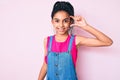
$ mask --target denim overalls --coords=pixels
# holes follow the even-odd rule
[[[47,67],[48,65],[47,70],[47,80],[78,80],[76,74],[76,73],[72,59],[71,53],[69,52],[71,52],[72,44],[74,37],[75,36],[71,36],[69,43],[67,52],[63,52],[57,53],[59,52],[53,52],[51,51],[52,43],[53,36],[50,36],[50,39],[48,47],[48,50],[47,61],[48,59],[47,63],[48,61]]]

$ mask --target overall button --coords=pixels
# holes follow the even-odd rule
[[[58,67],[58,64],[55,64],[56,67]]]
[[[58,54],[54,54],[57,56],[58,56]]]
[[[54,74],[57,76],[58,76],[58,73]]]

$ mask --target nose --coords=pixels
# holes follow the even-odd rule
[[[64,23],[63,25],[63,22],[60,22],[60,25],[58,26],[63,27]]]

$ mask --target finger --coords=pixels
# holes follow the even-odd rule
[[[76,24],[71,24],[70,27],[79,26]]]
[[[74,16],[70,16],[70,18],[75,19]]]
[[[81,20],[82,17],[80,16],[71,16],[69,17],[75,20]]]
[[[83,18],[81,16],[77,16],[77,19],[80,20]]]

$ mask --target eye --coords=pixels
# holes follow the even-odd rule
[[[64,22],[67,23],[71,21],[69,19],[65,19]]]
[[[58,20],[53,20],[58,23],[60,21]]]

